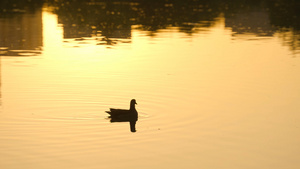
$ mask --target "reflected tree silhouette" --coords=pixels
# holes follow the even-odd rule
[[[206,30],[210,27],[214,26],[220,15],[224,16],[225,22],[225,26],[233,29],[233,36],[247,34],[252,34],[255,36],[274,36],[275,31],[287,35],[286,30],[293,32],[287,34],[295,37],[291,38],[284,38],[293,40],[293,42],[287,42],[284,44],[293,44],[292,50],[299,48],[299,36],[300,25],[299,21],[300,13],[300,1],[296,0],[242,0],[184,0],[156,0],[152,1],[146,0],[0,0],[0,18],[7,18],[16,16],[26,12],[34,13],[36,9],[41,9],[44,3],[54,11],[52,12],[58,15],[58,22],[64,27],[64,38],[77,39],[88,37],[92,37],[96,40],[98,45],[115,45],[122,42],[127,43],[131,42],[131,33],[133,28],[148,32],[148,36],[155,36],[159,30],[171,27],[176,27],[179,31],[191,36],[196,33]]]
[[[132,99],[130,103],[130,108],[129,110],[123,109],[118,109],[110,108],[110,111],[106,111],[110,116],[109,115],[110,121],[110,122],[114,123],[115,122],[129,122],[130,124],[130,131],[132,132],[136,132],[136,122],[138,119],[138,113],[135,108],[136,103],[137,104],[135,99]]]
[[[43,1],[33,0],[0,0],[0,5],[0,55],[9,56],[31,56],[40,54],[43,45],[42,22],[42,9]]]
[[[203,0],[157,0],[153,1],[145,0],[55,0],[48,0],[48,4],[55,7],[53,12],[59,15],[59,22],[64,26],[64,38],[98,37],[99,44],[112,45],[117,44],[122,39],[131,39],[132,24],[136,28],[145,31],[149,31],[148,36],[155,36],[158,30],[170,27],[177,27],[179,31],[192,35],[204,30],[196,28],[208,28],[214,25],[221,13],[225,16],[226,27],[233,28],[236,34],[250,33],[259,36],[273,36],[274,32],[284,27],[293,28],[299,31],[299,1],[293,0],[255,0],[251,1],[227,0],[213,0],[209,1]]]
[[[40,10],[42,8],[44,1],[45,0],[1,0],[0,3],[0,18],[3,17],[11,16],[15,14],[26,12],[34,13],[36,10]]]

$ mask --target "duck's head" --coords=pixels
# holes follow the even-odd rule
[[[135,99],[132,99],[130,104],[133,105],[137,104]]]
[[[130,103],[130,110],[136,109],[135,108],[136,103],[137,104],[135,99],[132,99]]]

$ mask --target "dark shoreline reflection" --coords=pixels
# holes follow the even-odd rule
[[[94,37],[98,41],[98,45],[115,45],[119,43],[130,43],[132,27],[134,24],[136,29],[149,32],[148,36],[155,36],[159,30],[171,27],[177,27],[179,31],[191,36],[196,33],[200,33],[207,30],[215,24],[218,17],[222,14],[225,18],[225,27],[231,28],[233,32],[232,36],[242,36],[246,34],[250,34],[255,37],[270,37],[277,33],[281,33],[282,28],[292,28],[292,36],[299,34],[300,27],[299,20],[300,2],[295,0],[260,0],[246,1],[232,0],[228,1],[216,0],[207,1],[203,0],[157,0],[153,1],[145,0],[55,0],[50,0],[49,5],[55,7],[53,12],[57,14],[59,19],[59,23],[63,25],[64,29],[64,38],[73,38]],[[299,35],[294,38],[288,38],[294,42],[287,42],[284,44],[292,44],[291,50],[299,50]]]
[[[254,37],[272,37],[279,34],[284,44],[290,46],[290,49],[295,51],[300,49],[300,22],[300,1],[296,0],[248,0],[244,1],[236,0],[169,0],[156,0],[152,1],[146,0],[46,0],[0,0],[0,55],[19,55],[17,50],[29,50],[24,55],[33,55],[38,54],[30,51],[36,51],[40,52],[43,45],[41,12],[43,6],[53,10],[51,11],[58,15],[58,22],[63,26],[64,38],[73,40],[72,42],[81,44],[91,42],[91,38],[98,45],[106,45],[111,46],[126,43],[131,43],[132,29],[137,29],[142,31],[146,31],[148,36],[156,36],[156,33],[163,29],[174,27],[179,31],[191,36],[197,33],[206,33],[210,28],[216,24],[219,17],[224,15],[225,23],[225,27],[231,29],[233,37],[242,37],[245,35],[250,35]]]
[[[0,56],[31,56],[40,54],[42,49],[43,43],[42,20],[42,9],[43,1],[35,0],[28,1],[20,0],[1,0],[0,5]]]

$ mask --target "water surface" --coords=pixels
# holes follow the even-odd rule
[[[226,168],[230,169],[251,168],[294,169],[299,168],[300,148],[299,110],[300,90],[299,29],[292,19],[300,16],[293,13],[293,5],[286,5],[279,1],[273,6],[267,3],[242,4],[237,2],[229,2],[217,7],[218,1],[207,3],[196,1],[188,5],[177,1],[161,2],[150,4],[142,1],[118,2],[95,1],[72,3],[61,1],[45,4],[34,3],[27,6],[1,9],[0,32],[2,39],[0,43],[1,67],[0,160],[0,168],[10,169],[25,168],[150,168]],[[129,123],[110,123],[105,112],[111,108],[129,108],[129,103],[132,98],[137,99],[139,116],[135,133],[130,132]],[[273,15],[279,11],[285,11],[289,9],[291,17],[282,21],[282,15]]]

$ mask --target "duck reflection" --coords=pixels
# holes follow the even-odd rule
[[[135,129],[136,123],[136,122],[138,119],[138,113],[135,108],[136,103],[137,104],[135,99],[132,99],[130,103],[130,108],[129,110],[123,109],[118,109],[110,108],[110,111],[106,111],[110,116],[108,117],[112,120],[109,120],[113,123],[114,122],[129,122],[130,124],[130,131],[132,132],[136,132],[136,127]]]

